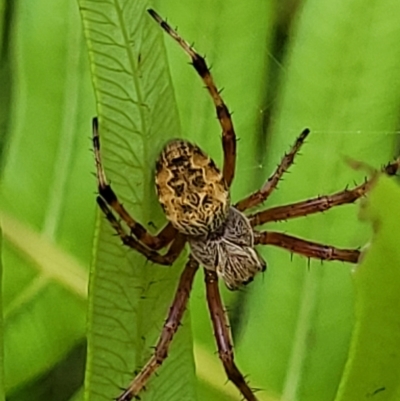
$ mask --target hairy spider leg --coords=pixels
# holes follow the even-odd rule
[[[337,206],[353,203],[358,199],[366,194],[370,187],[374,178],[374,177],[357,186],[350,190],[346,189],[330,195],[320,196],[310,199],[287,205],[274,207],[248,216],[250,223],[253,227],[261,225],[269,222],[273,222],[306,216],[312,214],[325,211]],[[296,253],[311,258],[323,260],[335,260],[353,263],[358,263],[360,255],[360,251],[356,249],[342,249],[306,240],[285,234],[271,231],[259,232],[255,231],[255,244],[261,245],[271,245],[283,248],[291,252]],[[382,168],[382,172],[390,176],[395,175],[400,167],[400,158]]]
[[[353,203],[354,202],[366,194],[370,187],[373,177],[371,179],[367,180],[362,184],[357,186],[352,189],[345,189],[334,194],[321,196],[291,204],[270,208],[248,216],[250,223],[253,227],[261,225],[269,222],[273,222],[306,216],[308,215],[325,211],[337,206]],[[382,172],[390,176],[395,175],[399,169],[400,165],[400,158],[382,168]]]
[[[184,39],[180,37],[176,31],[152,9],[149,9],[148,12],[165,31],[176,41],[191,58],[193,66],[203,81],[214,102],[218,119],[222,128],[222,141],[224,157],[223,170],[223,176],[229,188],[231,185],[235,174],[236,154],[236,137],[230,113],[219,92],[214,82],[213,78],[204,58],[197,53]]]
[[[342,249],[314,242],[277,232],[269,231],[259,232],[255,231],[255,245],[271,245],[286,249],[288,251],[302,255],[308,258],[312,258],[327,261],[331,261],[336,260],[351,263],[358,263],[360,255],[360,251],[356,249]]]
[[[222,302],[218,284],[218,277],[215,271],[204,269],[206,288],[206,293],[209,310],[212,321],[220,359],[221,359],[226,373],[229,380],[231,380],[247,401],[257,401],[257,399],[243,376],[234,362],[234,356],[228,320]]]
[[[243,211],[256,206],[263,202],[265,202],[270,195],[277,186],[284,173],[286,172],[293,163],[296,155],[299,151],[305,140],[310,132],[310,129],[304,129],[297,139],[292,147],[289,152],[285,154],[280,163],[272,175],[268,179],[262,187],[262,188],[244,199],[238,202],[235,206],[239,211]]]
[[[97,116],[92,120],[93,134],[93,144],[96,167],[96,173],[98,185],[98,190],[100,195],[106,202],[120,217],[127,225],[130,229],[132,234],[140,241],[149,248],[154,250],[158,250],[169,244],[177,235],[177,230],[173,227],[171,223],[166,224],[164,228],[155,236],[151,235],[142,225],[133,219],[129,213],[120,202],[108,182],[106,176],[102,163],[100,149],[100,140],[98,122]],[[111,214],[106,213],[106,217]],[[129,242],[133,245],[133,241]],[[103,212],[105,210],[102,206]],[[117,227],[113,225],[115,229]]]
[[[103,213],[122,241],[123,244],[139,252],[152,262],[157,264],[169,266],[173,264],[184,248],[186,241],[186,236],[179,233],[175,236],[166,254],[162,255],[156,251],[145,246],[131,235],[127,234],[119,221],[117,220],[109,207],[102,197],[98,196],[97,198],[97,202]]]
[[[199,265],[192,257],[190,257],[181,275],[176,293],[167,318],[164,325],[153,355],[129,385],[127,389],[115,400],[118,401],[128,401],[137,396],[144,387],[149,379],[161,365],[168,355],[168,350],[173,338],[179,327],[182,318],[185,311],[191,290],[195,274],[197,272]]]

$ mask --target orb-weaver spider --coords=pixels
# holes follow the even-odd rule
[[[369,186],[369,181],[350,190],[346,189],[328,196],[321,196],[292,204],[270,208],[253,214],[245,215],[245,211],[263,203],[274,190],[283,174],[290,166],[309,133],[308,129],[304,130],[288,153],[283,157],[277,168],[261,189],[232,206],[230,202],[229,189],[234,179],[236,156],[236,138],[230,114],[216,86],[204,59],[186,42],[153,10],[148,11],[158,23],[183,49],[191,58],[192,64],[204,83],[213,100],[222,130],[222,144],[224,156],[222,173],[214,163],[198,146],[183,140],[174,140],[166,144],[157,160],[155,181],[158,198],[169,222],[156,236],[152,235],[127,212],[108,183],[102,166],[97,117],[93,121],[93,141],[97,171],[99,195],[97,199],[98,204],[124,244],[139,252],[152,262],[163,265],[172,265],[188,241],[192,253],[181,275],[176,293],[154,352],[150,359],[116,401],[126,401],[138,396],[150,377],[167,357],[168,348],[178,328],[187,304],[195,274],[200,264],[204,266],[207,299],[219,354],[228,377],[237,387],[247,401],[257,401],[256,396],[235,364],[229,328],[218,286],[218,278],[222,279],[229,289],[233,290],[251,281],[256,273],[265,270],[266,263],[255,249],[255,245],[274,245],[310,258],[357,263],[361,251],[354,249],[341,249],[308,241],[285,234],[271,231],[256,231],[255,227],[270,222],[299,217],[321,212],[336,206],[353,202],[365,194]],[[386,174],[394,175],[400,164],[398,160],[385,167]],[[129,234],[117,219],[114,213],[124,221],[129,229]],[[157,252],[167,246],[167,252],[163,255]]]

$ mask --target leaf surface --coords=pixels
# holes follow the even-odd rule
[[[91,254],[94,218],[93,197],[90,190],[94,182],[89,172],[92,168],[92,159],[88,150],[89,142],[87,138],[88,122],[93,105],[88,83],[88,73],[76,4],[67,1],[55,3],[47,0],[40,0],[34,3],[21,3],[16,7],[9,41],[13,80],[12,100],[9,105],[8,143],[1,185],[1,205],[4,239],[2,253],[4,268],[3,282],[5,387],[7,399],[15,396],[25,386],[49,371],[85,337],[85,315],[84,284],[77,293],[61,277],[72,283],[75,279],[69,270],[67,260],[72,262],[81,277],[86,277]],[[57,274],[48,275],[50,271]]]
[[[154,162],[167,138],[179,135],[179,125],[176,108],[165,61],[161,30],[146,12],[146,3],[142,1],[121,1],[109,2],[80,0],[80,4],[89,50],[100,121],[100,133],[105,170],[119,198],[138,221],[152,231],[154,226],[158,230],[166,223],[155,197],[154,184]],[[171,302],[184,261],[183,257],[171,268],[152,265],[134,251],[124,248],[113,233],[108,222],[99,214],[100,228],[95,251],[95,261],[91,277],[89,307],[89,339],[86,384],[86,400],[113,398],[132,380],[135,371],[143,366],[151,354]],[[189,319],[187,315],[172,345],[169,357],[156,376],[151,380],[141,398],[147,400],[194,399],[194,372]]]
[[[400,249],[397,242],[400,237],[400,187],[385,177],[380,177],[379,181],[374,185],[362,210],[364,218],[368,219],[374,228],[374,234],[370,244],[366,247],[364,258],[354,274],[354,281],[356,292],[355,317],[356,321],[350,347],[348,359],[342,380],[335,401],[366,400],[373,399],[385,401],[397,400],[400,392],[399,384],[400,372],[400,318],[398,312],[400,308]]]
[[[285,204],[338,191],[363,180],[363,173],[352,171],[343,160],[346,155],[378,168],[392,159],[396,152],[398,111],[400,105],[399,68],[399,50],[396,46],[400,38],[400,30],[393,10],[400,6],[396,1],[374,2],[367,7],[363,1],[306,1],[299,10],[291,31],[292,35],[285,61],[278,98],[274,108],[272,119],[274,133],[266,150],[267,167],[271,171],[302,129],[309,126],[311,133],[295,163],[265,207]],[[308,261],[295,255],[291,256],[283,250],[267,248],[264,252],[269,268],[263,280],[256,280],[248,307],[249,319],[247,326],[252,328],[243,337],[239,350],[245,372],[251,373],[255,381],[265,388],[279,392],[285,400],[309,401],[318,399],[333,400],[347,359],[354,319],[354,295],[349,265],[331,262]],[[357,220],[354,206],[344,206],[325,213],[265,227],[341,248],[356,248],[368,242],[370,231]]]

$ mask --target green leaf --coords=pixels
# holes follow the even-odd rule
[[[3,301],[2,294],[3,272],[3,267],[1,262],[0,265],[0,401],[5,401],[4,369],[5,365],[4,360],[4,332],[3,311]],[[0,238],[2,244],[2,232],[0,232],[1,237]]]
[[[400,29],[395,15],[399,12],[399,3],[395,1],[376,2],[366,8],[364,1],[312,1],[304,2],[295,20],[282,75],[278,101],[274,109],[272,118],[274,130],[266,155],[267,168],[270,172],[303,127],[310,127],[311,134],[295,164],[270,200],[268,206],[287,203],[335,192],[363,179],[363,174],[349,169],[342,156],[350,156],[376,167],[388,162],[395,155],[398,112],[400,105],[400,90],[398,76],[400,53],[396,44],[400,39]],[[284,399],[305,401],[320,399],[333,399],[346,362],[353,324],[354,295],[349,265],[332,262],[307,261],[277,249],[267,249],[263,252],[270,266],[264,278],[254,283],[248,308],[247,330],[238,348],[242,368],[258,384],[281,394]],[[338,208],[326,213],[266,227],[342,248],[356,248],[366,243],[370,235],[369,230],[357,222],[354,206]]]
[[[88,45],[100,120],[100,137],[105,170],[119,198],[136,219],[151,230],[154,226],[159,230],[166,221],[155,197],[153,169],[155,159],[168,138],[179,135],[179,125],[176,108],[165,61],[161,30],[146,12],[146,3],[142,1],[131,1],[109,2],[80,0],[80,4]],[[123,247],[103,216],[99,214],[100,229],[95,251],[95,261],[91,275],[89,308],[88,357],[86,383],[86,400],[113,398],[132,380],[134,371],[142,367],[151,354],[171,302],[185,258],[181,258],[172,268],[155,266],[146,262],[145,258],[133,251]],[[193,358],[191,350],[192,344],[189,319],[187,315],[172,345],[168,359],[148,385],[141,398],[146,400],[195,399]]]
[[[4,0],[0,0],[0,87],[2,88],[0,92],[0,159],[1,163],[0,168],[2,169],[4,165],[4,151],[10,132],[10,112],[12,105],[12,71],[13,67],[11,54],[13,34],[15,7],[15,3]]]
[[[15,9],[14,22],[9,42],[13,81],[12,100],[9,105],[9,145],[6,149],[5,162],[1,185],[1,207],[4,238],[2,253],[4,272],[3,286],[5,387],[7,398],[16,400],[25,387],[52,370],[85,337],[85,300],[84,294],[87,271],[91,255],[94,218],[93,190],[94,180],[89,173],[94,167],[89,150],[90,117],[93,113],[93,100],[88,80],[89,74],[76,5],[68,1],[54,3],[48,0],[40,0],[33,3],[19,3]],[[73,288],[75,281],[80,280],[79,290]],[[77,270],[79,278],[72,276]]]
[[[8,3],[4,0],[0,0],[0,86],[2,89],[0,92],[0,160],[4,165],[4,161],[3,153],[5,141],[8,133],[9,117],[9,110],[11,102],[10,90],[11,88],[11,67],[9,61],[9,39],[11,32],[13,4]],[[3,310],[3,269],[2,262],[0,262],[0,401],[5,401],[5,375],[4,370],[5,366],[4,355],[4,333]],[[2,248],[2,233],[0,230],[0,251]]]
[[[400,321],[399,311],[400,307],[400,249],[397,242],[400,237],[400,187],[385,177],[380,177],[369,194],[363,213],[364,217],[370,221],[374,228],[374,234],[371,242],[366,249],[362,262],[353,275],[356,289],[356,320],[347,362],[341,383],[335,401],[365,400],[373,398],[379,400],[398,400],[400,389],[399,381],[400,375],[400,335],[399,331]]]
[[[84,398],[84,390],[82,386],[73,396],[74,397],[71,397],[69,401],[82,401]]]

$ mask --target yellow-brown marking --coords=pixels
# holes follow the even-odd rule
[[[222,174],[211,158],[204,153],[198,146],[183,140],[173,140],[165,146],[156,163],[156,172],[155,181],[159,200],[169,221],[182,233],[193,236],[205,235],[218,229],[225,220],[230,205],[228,188]]]

